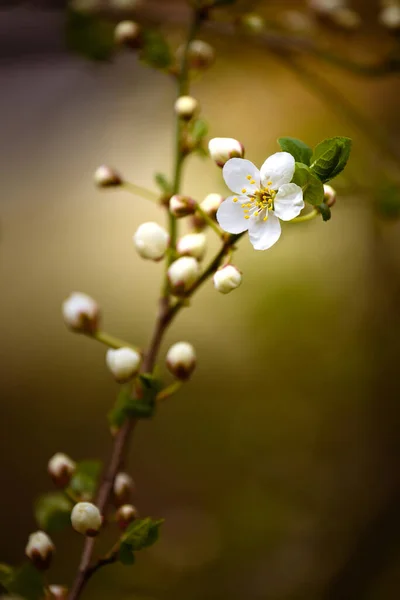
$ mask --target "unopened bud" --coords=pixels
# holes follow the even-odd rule
[[[183,295],[192,285],[196,281],[200,274],[200,266],[198,262],[194,257],[185,256],[178,259],[171,264],[168,270],[168,278],[172,292],[176,295]]]
[[[201,40],[193,40],[189,45],[187,55],[188,65],[190,69],[199,70],[204,70],[210,67],[214,63],[215,57],[215,53],[213,47],[209,44]],[[182,45],[177,52],[178,58],[181,58],[185,49]]]
[[[77,332],[88,333],[93,334],[98,328],[100,317],[100,310],[98,304],[92,297],[80,292],[74,292],[62,303],[62,312],[65,323],[71,329]]]
[[[109,349],[106,354],[106,363],[109,369],[118,383],[124,383],[129,381],[138,373],[141,361],[141,354],[135,350],[128,347],[123,347],[118,349]]]
[[[379,18],[381,24],[385,27],[389,29],[394,31],[400,29],[400,4],[396,3],[391,3],[384,7],[380,13]]]
[[[255,13],[249,13],[242,16],[240,20],[241,25],[248,31],[251,33],[258,33],[262,32],[265,28],[265,22],[263,18],[259,15]]]
[[[309,0],[309,4],[311,9],[318,13],[327,15],[332,13],[337,10],[346,7],[346,0]]]
[[[54,600],[67,600],[68,596],[68,588],[65,586],[53,584],[49,586],[50,597]]]
[[[141,47],[143,43],[140,26],[136,22],[127,20],[126,21],[122,21],[115,26],[114,37],[115,41],[118,45],[127,47],[132,49],[136,49]]]
[[[224,199],[222,195],[215,193],[211,193],[206,196],[204,200],[200,204],[200,208],[210,217],[215,220],[216,214],[219,207]],[[207,224],[202,215],[197,211],[192,218],[193,226],[197,229],[203,229]]]
[[[335,204],[336,200],[336,191],[330,185],[324,184],[324,201],[327,206],[331,207]]]
[[[163,258],[168,247],[169,241],[169,235],[165,229],[155,222],[147,222],[140,225],[133,237],[134,244],[137,251],[142,258],[158,261]]]
[[[86,536],[93,537],[97,535],[102,525],[102,517],[98,508],[94,504],[87,502],[79,502],[74,507],[71,513],[71,519],[72,527],[79,533]]]
[[[215,289],[221,293],[226,294],[230,292],[240,286],[242,280],[242,276],[239,270],[235,266],[231,265],[227,265],[216,271],[213,278],[214,284]]]
[[[114,169],[105,165],[101,165],[103,166],[98,167],[94,174],[94,181],[97,186],[102,188],[115,187],[122,185],[123,180],[120,174]]]
[[[231,138],[214,138],[209,141],[208,147],[211,158],[215,161],[218,166],[223,167],[228,160],[232,158],[243,158],[244,154],[244,147],[238,140]]]
[[[196,206],[196,202],[191,197],[175,194],[177,195],[172,196],[169,202],[169,207],[170,211],[175,217],[179,218],[187,216],[193,214],[195,210]]]
[[[116,476],[114,480],[113,490],[115,505],[120,506],[129,503],[131,499],[134,488],[134,482],[132,478],[129,474],[123,472],[119,472]]]
[[[138,513],[136,508],[130,504],[125,504],[120,506],[116,513],[116,519],[119,526],[122,530],[126,529],[128,525],[138,517]]]
[[[174,106],[176,115],[180,118],[184,120],[191,120],[199,110],[199,105],[198,101],[194,98],[190,96],[180,96],[176,101]]]
[[[184,236],[178,240],[177,246],[177,250],[180,256],[191,256],[195,258],[199,261],[203,259],[206,249],[206,242],[207,244],[206,236],[202,233],[191,233]]]
[[[195,368],[196,364],[196,355],[194,347],[190,344],[186,342],[178,342],[169,348],[166,358],[166,364],[171,373],[180,380],[187,380],[190,376]]]
[[[61,453],[57,453],[48,461],[48,472],[51,477],[53,481],[57,486],[61,488],[65,488],[69,483],[76,469],[76,463],[69,457],[65,454]]]
[[[44,531],[37,531],[29,536],[25,551],[26,555],[35,567],[40,570],[44,570],[48,569],[55,551],[55,547],[49,536]]]

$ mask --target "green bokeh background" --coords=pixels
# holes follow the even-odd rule
[[[199,365],[189,385],[161,407],[154,421],[140,424],[131,447],[129,466],[137,485],[135,502],[141,514],[166,518],[159,544],[139,556],[135,568],[111,567],[95,576],[85,597],[181,600],[396,600],[400,591],[399,452],[399,355],[400,297],[399,224],[378,219],[370,195],[347,190],[376,183],[387,166],[380,149],[336,107],[324,102],[258,44],[208,33],[204,37],[214,45],[219,56],[214,68],[192,88],[210,125],[210,136],[232,136],[244,142],[248,158],[258,164],[277,149],[276,138],[284,134],[302,138],[312,146],[328,136],[347,135],[354,139],[353,155],[330,223],[285,224],[281,241],[268,252],[255,252],[244,237],[235,261],[243,272],[243,286],[229,296],[218,295],[208,283],[168,333],[161,358],[171,343],[183,339],[195,344]],[[67,53],[34,53],[25,38],[26,51],[1,62],[2,184],[0,200],[1,362],[0,480],[1,498],[0,524],[1,558],[6,562],[21,562],[28,533],[35,529],[31,506],[34,497],[51,487],[46,474],[47,459],[58,450],[78,459],[108,456],[111,442],[105,417],[118,391],[104,365],[105,347],[67,331],[60,316],[60,303],[73,290],[85,291],[101,303],[105,330],[145,346],[153,323],[162,265],[142,261],[134,252],[131,236],[144,219],[163,223],[163,211],[123,192],[99,193],[92,186],[92,172],[101,162],[117,166],[131,181],[153,188],[154,171],[171,172],[174,86],[167,78],[140,65],[132,55],[123,54],[110,64],[93,65]],[[341,90],[354,107],[386,131],[398,152],[398,84],[395,78],[363,79],[309,59],[308,64]],[[367,58],[387,39],[374,20],[374,2],[365,3],[366,31],[356,39],[330,32],[330,44],[337,49],[352,44],[348,56]],[[209,161],[192,158],[184,175],[184,191],[199,199],[213,191],[226,192],[219,170]],[[56,584],[71,581],[83,540],[72,531],[53,536],[58,550],[51,578]],[[61,35],[61,20],[57,14],[27,12],[12,22],[31,22],[31,30]],[[11,10],[2,12],[0,19],[6,29]],[[209,257],[217,246],[211,232]],[[181,33],[178,28],[171,33],[175,42]],[[170,3],[171,11],[179,10],[179,2]]]

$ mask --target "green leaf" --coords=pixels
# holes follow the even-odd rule
[[[165,175],[161,173],[156,173],[154,177],[156,183],[163,193],[167,194],[171,194],[172,192],[172,184],[170,183]]]
[[[172,55],[168,44],[163,35],[159,31],[153,30],[146,30],[143,35],[143,42],[144,44],[140,51],[140,56],[141,60],[150,66],[159,69],[167,69],[172,63]]]
[[[135,560],[135,556],[131,546],[130,545],[126,543],[122,543],[119,548],[118,557],[120,562],[125,565],[130,565],[134,564]]]
[[[327,221],[331,219],[331,210],[329,206],[325,203],[324,202],[315,207],[318,209],[322,216],[323,221]]]
[[[115,405],[111,410],[108,415],[109,422],[111,427],[120,428],[127,418],[151,418],[154,414],[156,406],[156,397],[158,393],[163,387],[162,383],[158,378],[151,374],[141,374],[138,378],[138,392],[139,398],[133,398],[131,390],[129,386],[123,387],[118,395]]]
[[[0,584],[11,594],[25,599],[26,600],[39,600],[45,597],[45,590],[43,574],[33,567],[30,563],[26,563],[22,567],[14,569],[5,565],[0,565]]]
[[[303,200],[314,206],[321,204],[324,199],[324,191],[322,182],[316,177],[307,165],[300,163],[296,163],[294,176],[293,177],[292,182],[300,186],[303,190]]]
[[[193,141],[198,143],[201,142],[208,132],[208,126],[207,122],[202,119],[197,119],[193,124],[191,131],[191,136],[192,134]]]
[[[97,488],[102,466],[101,461],[95,460],[86,460],[78,463],[74,474],[70,483],[70,488],[80,499],[89,500],[93,498]]]
[[[154,520],[149,517],[136,520],[130,524],[121,538],[121,545],[128,545],[132,551],[138,551],[153,545],[157,540],[159,536],[159,529],[164,520]]]
[[[351,149],[352,141],[350,138],[342,137],[333,137],[325,140],[316,146],[314,150],[313,159],[311,166],[312,171],[317,175],[322,182],[326,182],[337,176],[345,167],[349,158]]]
[[[110,59],[115,49],[114,36],[114,24],[97,15],[88,13],[84,13],[68,8],[66,16],[66,42],[69,49],[91,60],[100,61],[104,61]]]
[[[70,525],[70,514],[74,504],[61,492],[53,492],[41,496],[35,501],[34,511],[36,520],[40,528],[48,532],[54,532],[59,531]]]
[[[288,152],[294,157],[296,162],[302,163],[306,165],[310,165],[311,159],[313,152],[311,148],[303,142],[295,138],[287,137],[282,137],[278,139],[278,143],[282,151]]]

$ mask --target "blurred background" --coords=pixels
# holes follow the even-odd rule
[[[247,157],[259,165],[278,148],[275,138],[286,135],[301,138],[312,146],[327,137],[341,135],[353,137],[353,153],[346,173],[335,182],[339,196],[331,220],[284,226],[281,241],[268,252],[255,252],[245,237],[235,259],[244,276],[241,288],[229,296],[218,295],[209,282],[171,328],[162,349],[161,361],[169,344],[184,339],[195,344],[199,365],[190,383],[161,407],[154,421],[140,423],[131,447],[129,467],[137,486],[135,502],[141,514],[166,518],[160,542],[139,556],[135,567],[112,566],[93,577],[85,597],[181,600],[396,600],[400,594],[400,424],[398,371],[400,351],[400,215],[399,187],[400,141],[398,65],[400,61],[398,29],[380,21],[382,4],[374,0],[352,2],[353,15],[336,22],[304,2],[266,1],[239,3],[221,10],[199,36],[216,48],[216,64],[192,85],[213,136],[237,137],[247,149]],[[164,223],[163,210],[125,192],[100,192],[93,187],[92,173],[102,162],[117,167],[129,180],[155,190],[154,172],[171,173],[173,158],[173,103],[176,91],[172,79],[141,64],[134,52],[120,52],[107,61],[94,62],[71,51],[65,41],[65,2],[6,2],[2,1],[0,15],[0,99],[2,184],[0,198],[0,269],[1,291],[0,533],[1,561],[21,563],[28,534],[36,529],[31,505],[38,494],[53,488],[46,473],[47,460],[60,450],[77,460],[109,456],[111,441],[105,416],[119,391],[105,367],[105,348],[89,339],[68,332],[59,313],[62,300],[72,291],[84,291],[101,304],[105,330],[139,345],[146,345],[154,319],[162,265],[142,261],[133,250],[132,235],[144,219]],[[143,0],[133,18],[160,26],[174,49],[184,38],[189,9],[184,1]],[[185,170],[184,191],[200,200],[211,192],[227,193],[219,169],[209,160],[192,157]],[[83,539],[71,530],[52,536],[58,549],[50,581],[69,584],[75,572]],[[267,37],[233,31],[227,21],[255,11],[265,19]],[[211,232],[209,257],[217,246]]]

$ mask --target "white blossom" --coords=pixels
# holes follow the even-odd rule
[[[176,115],[185,120],[189,120],[192,119],[199,109],[199,105],[198,101],[194,98],[186,95],[187,96],[180,96],[176,101],[174,107]]]
[[[142,258],[158,261],[163,258],[168,247],[169,241],[169,235],[165,229],[155,222],[147,222],[140,225],[133,237],[134,244],[137,251]]]
[[[248,230],[251,243],[256,250],[264,250],[269,248],[278,241],[281,234],[281,228],[279,220],[289,221],[298,216],[304,206],[302,189],[296,184],[290,183],[293,177],[295,168],[295,161],[292,155],[286,152],[278,152],[267,159],[259,170],[249,160],[233,158],[226,163],[223,169],[223,176],[228,187],[233,191],[235,195],[228,197],[221,205],[217,213],[217,219],[223,230],[233,234],[238,234]]]
[[[198,278],[200,274],[200,266],[198,262],[195,258],[187,256],[183,256],[172,263],[168,270],[168,278],[173,292],[178,295],[186,292]]]
[[[124,347],[117,349],[109,349],[106,354],[106,363],[117,382],[122,383],[126,382],[133,378],[138,372],[141,361],[141,357],[140,353],[133,349],[128,347]]]
[[[96,301],[86,294],[79,292],[74,292],[62,303],[62,313],[66,325],[75,331],[93,333],[98,327],[100,315],[100,310]]]
[[[214,285],[216,290],[223,294],[226,294],[240,286],[242,280],[242,276],[239,270],[235,266],[231,265],[226,265],[215,272],[213,279]]]
[[[218,166],[223,167],[228,160],[234,158],[242,158],[244,155],[244,147],[238,140],[231,138],[212,138],[209,142],[208,147],[211,158],[216,162]]]
[[[90,537],[96,536],[100,529],[102,524],[102,517],[98,508],[94,504],[87,502],[79,502],[74,507],[71,514],[71,522],[73,527],[77,532]]]
[[[202,260],[204,256],[206,249],[207,239],[205,234],[201,233],[192,233],[185,235],[178,240],[177,246],[177,250],[180,255],[183,256],[185,255],[194,257],[198,260]]]
[[[51,458],[48,463],[48,472],[56,485],[60,487],[65,487],[69,484],[70,480],[76,469],[76,464],[70,457],[63,453],[55,453]]]
[[[172,374],[176,376],[178,379],[185,380],[189,378],[193,371],[196,365],[196,353],[194,348],[189,342],[178,342],[171,346],[167,353],[166,360],[167,365]]]
[[[25,550],[25,554],[37,568],[43,570],[47,569],[50,565],[52,557],[55,551],[55,547],[49,536],[44,531],[37,531],[29,536]]]

